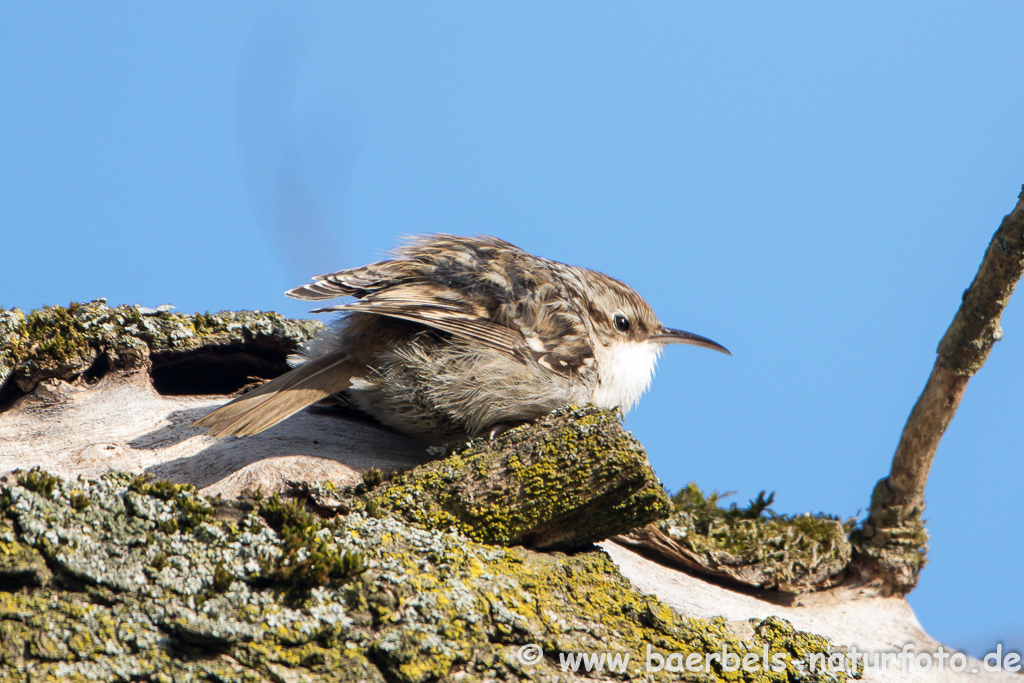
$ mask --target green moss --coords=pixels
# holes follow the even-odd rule
[[[780,515],[770,509],[775,494],[766,497],[763,491],[745,508],[734,503],[726,508],[720,507],[717,492],[706,496],[692,483],[672,496],[674,515],[658,524],[661,531],[684,548],[692,552],[697,561],[705,559],[711,567],[728,569],[734,578],[762,587],[800,591],[827,582],[844,571],[851,558],[851,549],[846,537],[855,527],[854,519],[843,521],[829,515]]]
[[[195,314],[192,318],[193,327],[199,335],[208,336],[225,331],[225,326],[217,317],[210,314],[208,310],[204,312]]]
[[[128,483],[128,489],[143,496],[151,496],[172,503],[179,514],[174,518],[163,519],[159,522],[161,530],[165,533],[172,533],[176,530],[189,530],[209,520],[214,509],[199,497],[194,486],[190,484],[178,484],[165,480],[153,480],[146,476],[136,476]]]
[[[340,547],[330,532],[337,527],[336,523],[324,520],[308,511],[303,502],[296,499],[283,501],[276,493],[260,506],[260,513],[277,532],[283,541],[281,554],[267,558],[263,563],[261,576],[271,582],[287,584],[303,591],[317,586],[338,585],[356,576],[366,569],[362,554]]]
[[[168,556],[163,552],[157,552],[152,559],[150,565],[153,569],[159,572],[167,566]]]
[[[46,472],[37,466],[26,472],[21,472],[17,473],[17,480],[20,485],[31,491],[39,493],[48,498],[52,496],[55,487],[61,481],[60,478]]]
[[[170,501],[182,493],[191,494],[195,493],[195,487],[190,484],[176,484],[166,480],[154,480],[147,476],[139,476],[133,478],[128,486],[129,490],[143,495],[156,497],[166,501]]]
[[[85,494],[80,491],[74,491],[71,495],[71,506],[80,511],[85,509],[90,504],[90,500]]]
[[[26,319],[23,334],[15,348],[15,352],[31,352],[39,362],[64,363],[85,354],[88,342],[77,316],[83,306],[73,303],[68,308],[56,307],[48,307],[41,310],[32,311]]]
[[[212,588],[215,592],[222,593],[226,591],[234,580],[233,576],[225,567],[223,563],[218,563],[215,568],[213,577]]]
[[[366,491],[372,490],[382,483],[384,480],[384,476],[382,472],[379,468],[372,467],[364,472],[362,478],[363,485]]]

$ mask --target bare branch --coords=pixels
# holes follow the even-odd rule
[[[970,377],[982,367],[994,343],[1002,337],[1000,317],[1024,271],[1024,193],[1023,189],[1014,210],[1004,218],[989,245],[976,277],[964,294],[962,304],[938,347],[938,356],[930,376],[904,427],[888,477],[879,481],[873,493],[869,516],[855,540],[874,575],[896,592],[908,592],[916,585],[918,572],[925,562],[924,554],[927,537],[921,521],[925,486],[938,445],[962,398]]]

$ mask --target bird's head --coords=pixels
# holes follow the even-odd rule
[[[687,344],[711,349],[731,355],[725,347],[700,335],[665,327],[658,319],[650,305],[630,287],[619,281],[591,270],[588,274],[588,304],[595,342],[595,356],[599,381],[592,399],[595,404],[607,408],[619,408],[625,412],[631,409],[650,385],[659,355],[667,344]]]

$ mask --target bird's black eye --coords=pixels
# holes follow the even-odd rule
[[[621,314],[615,314],[613,318],[613,323],[616,329],[620,332],[625,333],[629,331],[630,327],[630,322],[624,315],[620,313]]]

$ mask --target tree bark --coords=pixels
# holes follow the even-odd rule
[[[474,439],[463,446],[448,447],[446,457],[398,475],[366,495],[375,513],[391,513],[419,526],[441,530],[454,527],[474,540],[497,545],[524,545],[537,549],[578,549],[670,515],[672,505],[650,465],[643,447],[626,431],[615,413],[590,406],[560,410],[531,424],[507,432],[494,440]]]

